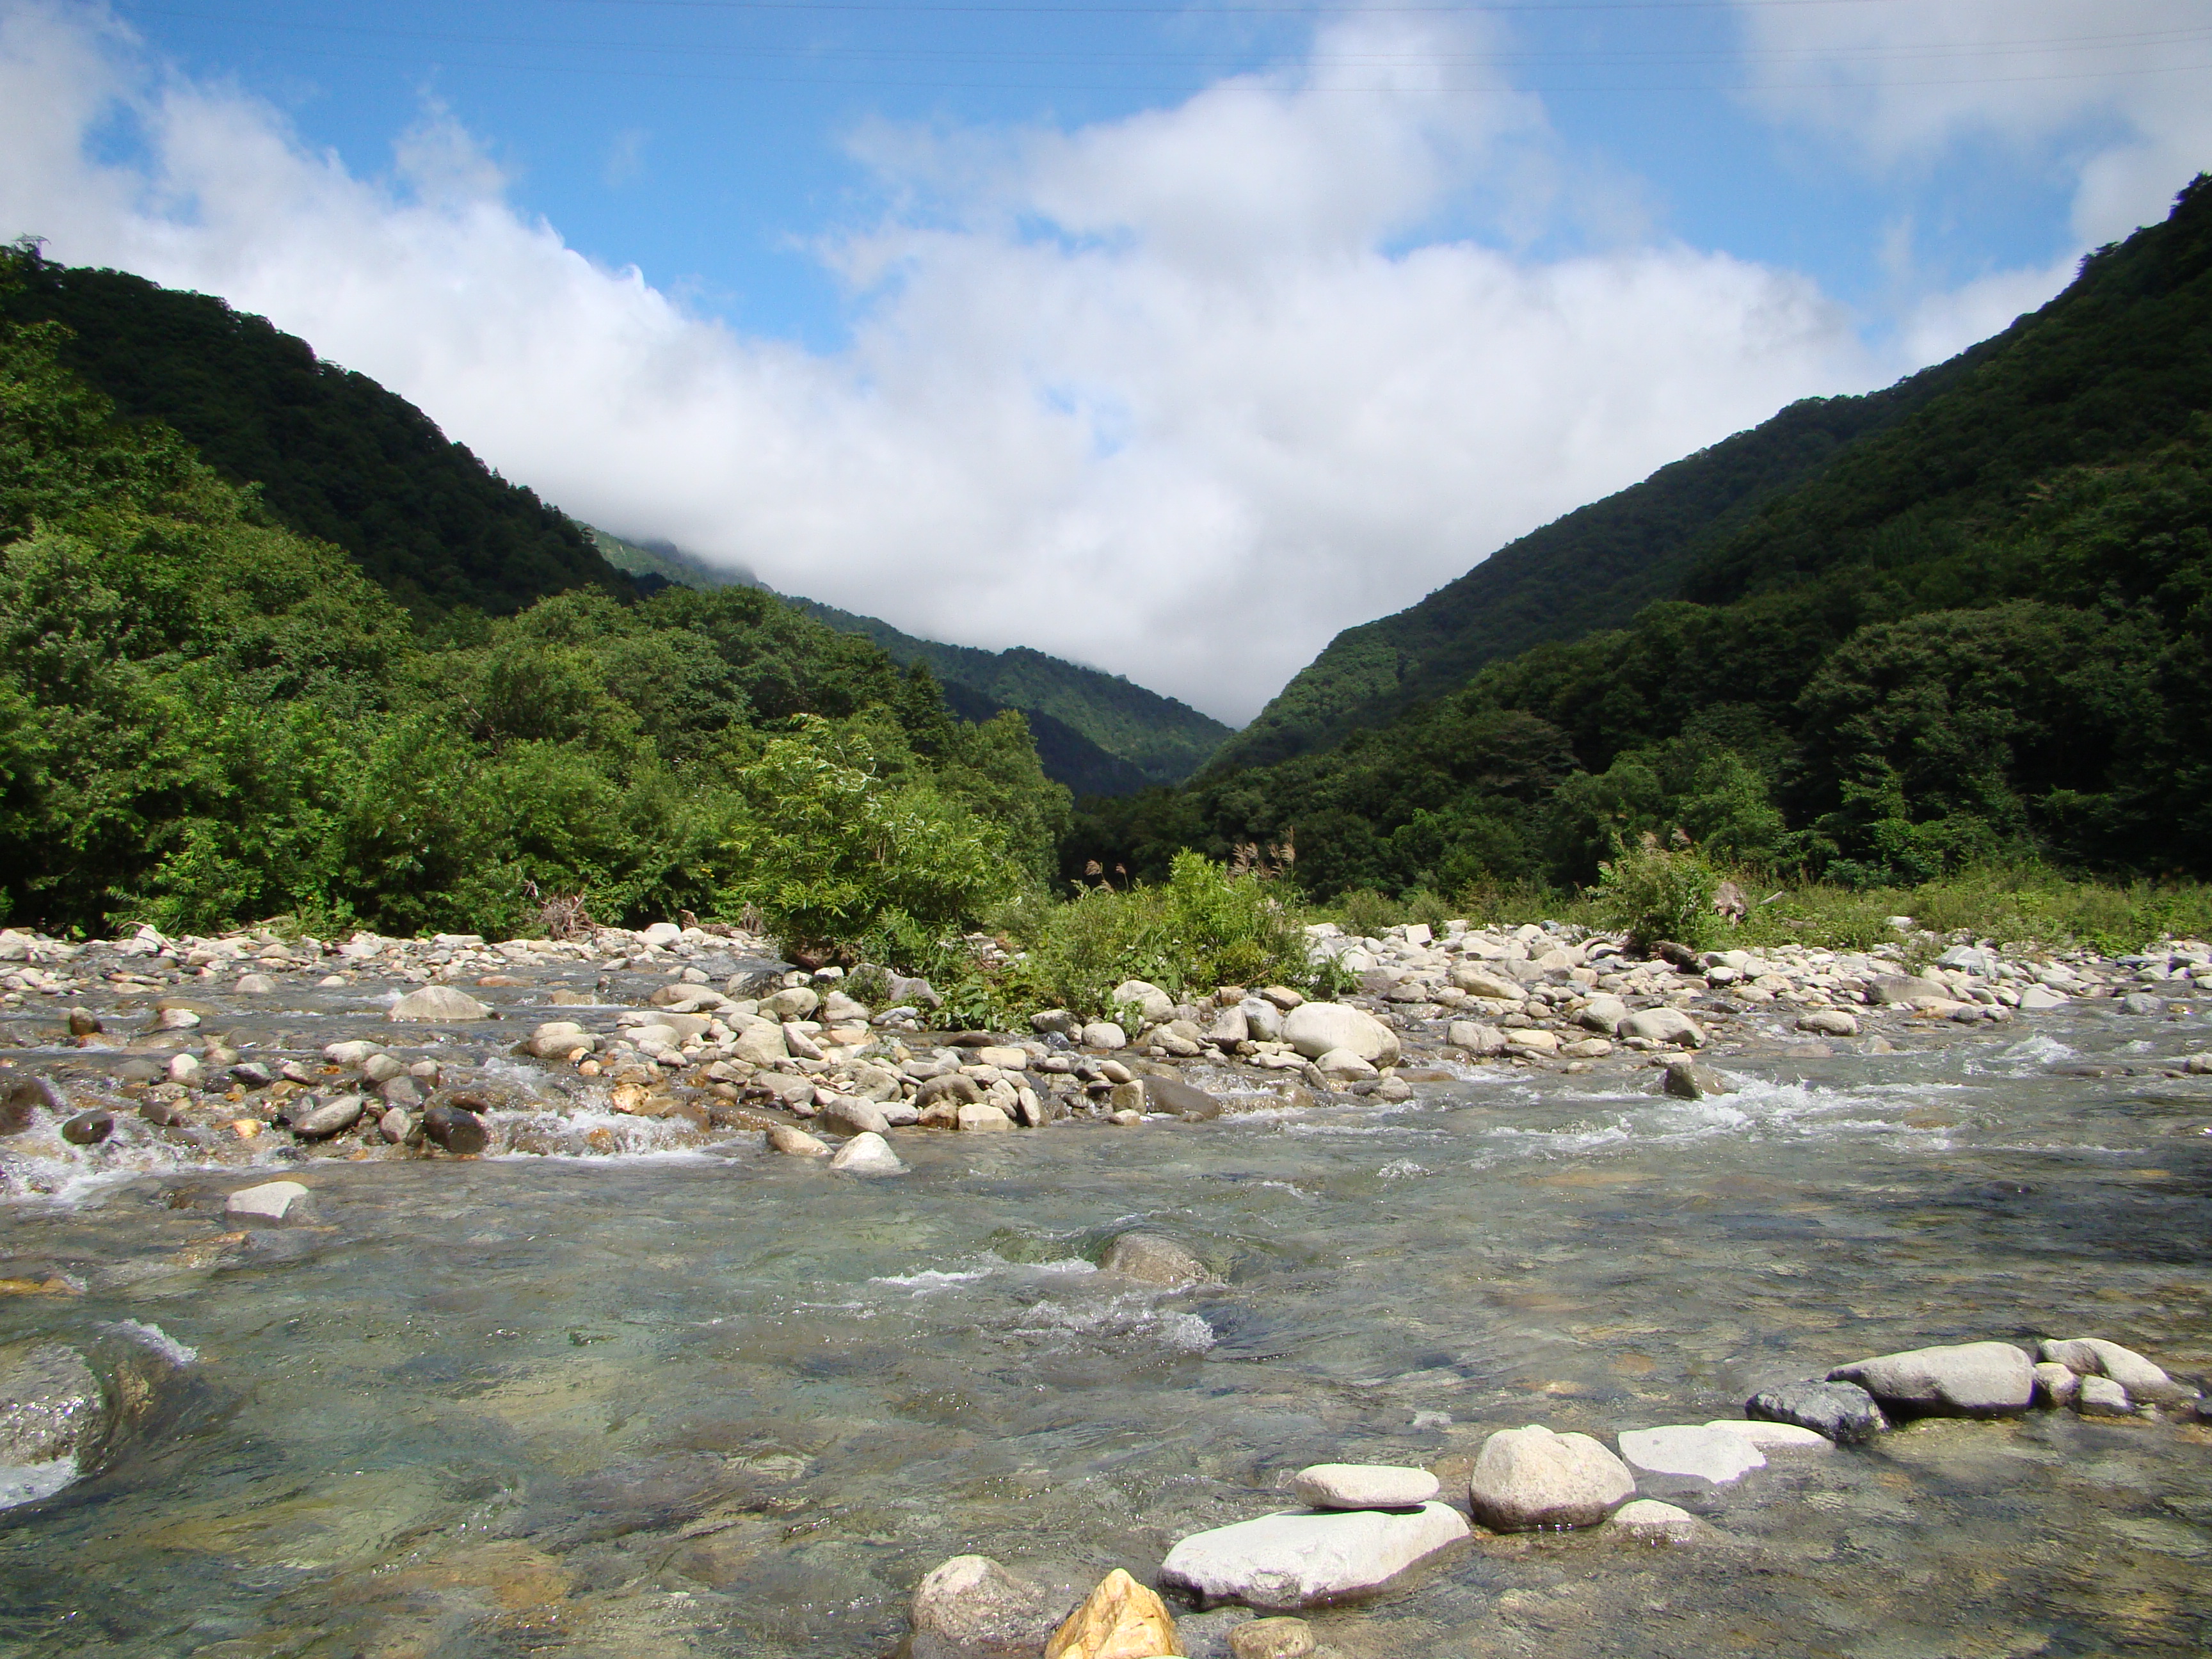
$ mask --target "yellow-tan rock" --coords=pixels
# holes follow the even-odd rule
[[[1061,1624],[1045,1648],[1045,1659],[1158,1659],[1164,1656],[1182,1656],[1185,1652],[1166,1606],[1157,1594],[1118,1567],[1106,1577],[1081,1605]]]

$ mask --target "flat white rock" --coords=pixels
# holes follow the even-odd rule
[[[301,1183],[289,1181],[276,1181],[233,1191],[226,1200],[226,1212],[234,1215],[248,1215],[282,1220],[294,1206],[310,1197],[310,1189]]]
[[[1425,1469],[1396,1466],[1335,1463],[1311,1466],[1298,1472],[1290,1485],[1292,1496],[1315,1509],[1335,1510],[1412,1508],[1437,1498],[1441,1486],[1437,1476]]]
[[[1620,1431],[1618,1437],[1621,1458],[1638,1474],[1699,1480],[1717,1485],[1728,1484],[1766,1464],[1763,1451],[1747,1437],[1721,1429],[1692,1425],[1671,1425],[1645,1430]]]
[[[1819,1453],[1834,1450],[1834,1442],[1813,1429],[1784,1423],[1738,1419],[1718,1419],[1704,1425],[1708,1429],[1741,1435],[1764,1452],[1807,1450]]]
[[[1258,1608],[1294,1608],[1373,1589],[1431,1553],[1470,1534],[1468,1522],[1457,1510],[1440,1502],[1429,1502],[1414,1510],[1297,1511],[1276,1515],[1190,1535],[1176,1545],[1161,1565],[1161,1580],[1213,1600],[1234,1600]]]

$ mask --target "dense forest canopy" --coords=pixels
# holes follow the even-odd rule
[[[826,942],[876,926],[956,928],[1008,894],[1043,885],[1067,814],[1067,793],[1046,779],[1018,714],[970,726],[952,718],[927,668],[902,669],[869,641],[823,627],[756,589],[669,590],[640,603],[585,586],[499,617],[465,606],[426,629],[338,546],[298,533],[258,491],[227,479],[168,425],[127,417],[74,370],[70,330],[40,321],[0,324],[0,920],[55,929],[108,927],[131,917],[192,928],[289,912],[323,926],[514,931],[551,896],[580,895],[606,921],[754,907]],[[0,281],[36,272],[17,257]]]
[[[211,296],[167,289],[127,272],[60,266],[19,246],[0,285],[0,320],[64,324],[53,346],[65,367],[108,398],[124,420],[157,420],[179,434],[228,483],[256,485],[270,513],[294,532],[341,547],[378,586],[420,617],[466,606],[493,615],[509,614],[546,595],[588,586],[626,598],[637,592],[576,524],[526,489],[501,481],[463,446],[448,441],[423,412],[364,375],[319,359],[307,343]]]
[[[1395,892],[1505,881],[1584,882],[1626,838],[1677,832],[1735,860],[1853,882],[1912,881],[1988,857],[2040,856],[2105,872],[2212,874],[2212,179],[2199,177],[2164,222],[2091,257],[2065,293],[1994,340],[1893,392],[1887,412],[1746,514],[1743,494],[1717,493],[1709,525],[1684,520],[1670,533],[1674,586],[1626,623],[1492,660],[1459,685],[1321,752],[1241,767],[1231,752],[1188,788],[1086,805],[1063,859],[1156,875],[1177,848],[1291,842],[1301,883],[1323,896],[1360,886]]]

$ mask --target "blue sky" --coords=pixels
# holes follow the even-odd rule
[[[1450,6],[751,4],[692,0],[292,5],[272,0],[99,5],[0,0],[0,234],[45,234],[54,254],[222,294],[410,396],[490,461],[586,519],[755,567],[775,584],[966,644],[1029,643],[1115,669],[1237,721],[1341,628],[1410,603],[1519,533],[1803,396],[1866,389],[1948,355],[2053,293],[2082,251],[2151,219],[2212,153],[2212,14],[2179,0],[1788,0]]]

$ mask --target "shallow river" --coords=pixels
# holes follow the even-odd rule
[[[912,1584],[945,1556],[978,1551],[1074,1589],[1121,1565],[1147,1578],[1178,1537],[1274,1509],[1288,1473],[1320,1460],[1427,1464],[1455,1497],[1485,1434],[1531,1421],[1597,1432],[1737,1414],[1754,1389],[1895,1348],[1991,1338],[2110,1336],[2197,1380],[2212,1371],[2212,1080],[2158,1076],[2157,1060],[2209,1046],[2197,1021],[2130,1019],[2096,1006],[1999,1028],[1931,1030],[1917,1053],[1718,1057],[1753,1085],[1730,1098],[1682,1103],[1650,1093],[1650,1073],[1504,1073],[1421,1085],[1413,1102],[994,1135],[897,1132],[906,1176],[863,1182],[740,1139],[702,1155],[312,1164],[316,1222],[215,1245],[239,1170],[129,1170],[128,1149],[84,1155],[125,1168],[6,1206],[0,1275],[86,1288],[0,1297],[0,1354],[35,1340],[94,1343],[133,1320],[198,1355],[166,1413],[111,1470],[0,1519],[0,1650],[13,1655],[883,1655],[896,1647]],[[2014,1423],[1929,1423],[1856,1449],[1771,1465],[1708,1507],[1715,1534],[1698,1546],[1629,1546],[1598,1533],[1479,1540],[1433,1559],[1376,1601],[1313,1615],[1323,1645],[1342,1656],[1532,1654],[1954,1656],[2202,1652],[2212,1647],[2212,1436],[2202,1426],[2038,1415]],[[1165,1294],[1094,1272],[1087,1258],[1134,1222],[1188,1243],[1224,1276],[1219,1289]],[[1231,1612],[1186,1621],[1193,1653],[1217,1652]],[[295,1018],[303,1043],[358,1033]]]

